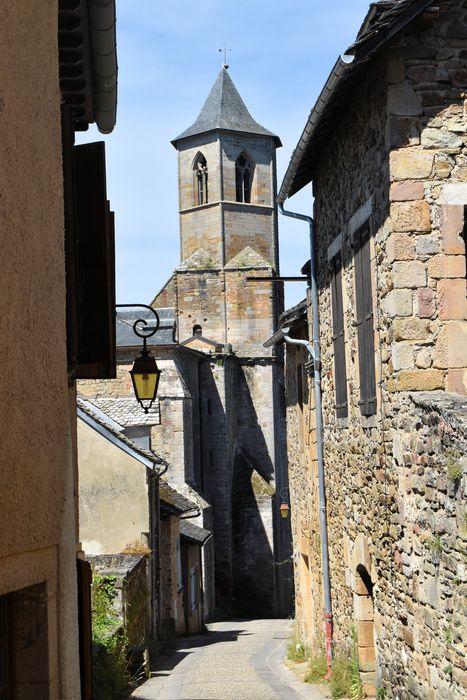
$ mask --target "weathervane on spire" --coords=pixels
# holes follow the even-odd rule
[[[224,52],[224,63],[222,64],[222,68],[228,69],[229,67],[229,65],[227,63],[227,52],[232,50],[231,48],[227,48],[227,45],[225,41],[224,43],[224,47],[223,49],[219,48],[218,51],[220,52]]]

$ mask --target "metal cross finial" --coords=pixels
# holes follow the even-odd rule
[[[229,67],[227,63],[227,52],[232,50],[231,48],[227,48],[227,45],[225,41],[224,43],[224,47],[223,49],[221,48],[218,49],[219,52],[224,52],[224,62],[222,65],[222,67],[227,69]]]

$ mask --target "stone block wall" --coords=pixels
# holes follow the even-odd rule
[[[184,603],[183,598],[183,588],[178,587],[177,558],[176,554],[179,537],[179,518],[175,516],[166,516],[161,519],[161,550],[160,554],[161,572],[160,588],[161,594],[161,636],[166,638],[178,633],[183,634],[185,630]]]
[[[467,360],[465,285],[465,236],[467,115],[461,77],[466,56],[466,3],[445,1],[428,24],[414,26],[371,65],[346,105],[315,167],[314,182],[322,359],[323,414],[331,579],[335,644],[345,648],[353,624],[357,625],[360,667],[366,688],[384,687],[391,698],[461,698],[465,692],[464,650],[458,631],[463,623],[459,600],[466,580],[459,553],[465,544],[465,521],[458,515],[465,482],[447,477],[465,453],[462,398],[442,409],[432,396],[424,405],[416,392],[436,391],[441,398],[451,392],[465,396]],[[314,555],[319,563],[317,512],[308,512],[302,495],[306,488],[313,500],[313,423],[305,423],[297,407],[298,395],[288,391],[290,480],[297,602],[300,628],[314,645],[322,633],[320,593],[307,601],[306,588],[313,579],[309,565]],[[369,217],[377,395],[376,414],[362,417],[359,404],[358,338],[355,323],[355,275],[351,232]],[[347,383],[349,417],[336,419],[329,252],[341,251]],[[287,348],[287,382],[296,386],[297,351]]]
[[[380,685],[391,688],[394,697],[457,700],[465,696],[467,681],[465,665],[465,597],[467,590],[465,567],[465,549],[467,538],[465,514],[465,500],[467,481],[467,408],[463,399],[457,395],[441,392],[402,394],[390,430],[386,433],[387,448],[392,454],[392,471],[386,474],[387,523],[385,545],[387,556],[383,557],[375,537],[370,540],[370,550],[375,562],[378,577],[375,589],[375,614],[376,644]]]
[[[277,306],[274,285],[267,281],[256,281],[246,279],[250,277],[270,277],[273,271],[269,268],[253,269],[247,267],[242,269],[233,269],[225,272],[225,308],[227,327],[227,342],[231,343],[234,351],[238,356],[264,357],[271,356],[271,350],[263,347],[264,340],[273,334],[276,322]]]
[[[386,145],[390,152],[390,208],[389,237],[379,250],[387,252],[382,261],[382,306],[386,317],[382,322],[389,331],[388,343],[392,343],[390,364],[385,368],[389,391],[445,389],[467,394],[467,340],[466,255],[465,242],[467,194],[467,119],[464,93],[465,81],[465,3],[443,2],[433,25],[418,37],[409,33],[388,52],[388,85]],[[414,46],[420,37],[420,51],[414,51]]]
[[[305,368],[308,361],[305,351],[300,347],[289,345],[286,351],[286,363],[285,370],[288,459],[291,524],[292,528],[295,595],[295,616],[299,637],[306,645],[309,650],[315,652],[322,648],[324,639],[323,613],[321,603],[323,594],[322,587],[321,548],[319,521],[319,500],[317,478],[316,452],[314,438],[313,390]],[[306,338],[306,328],[293,334],[297,337]]]
[[[276,267],[275,260],[276,248],[275,241],[271,234],[275,221],[276,216],[274,207],[259,206],[253,204],[227,203],[222,206],[223,211],[225,238],[225,258],[226,264],[242,251],[247,245],[259,253],[272,268]]]
[[[179,208],[181,212],[188,211],[197,205],[193,166],[198,153],[202,153],[206,159],[208,171],[208,203],[219,202],[222,198],[221,179],[221,151],[218,137],[213,138],[212,134],[201,134],[185,140],[177,145],[178,155],[179,181]],[[181,223],[182,240],[185,233],[185,223],[182,215]],[[182,251],[182,259],[187,257]],[[216,217],[215,213],[211,216]]]
[[[195,324],[201,326],[203,336],[221,343],[226,342],[225,335],[225,283],[223,273],[218,269],[211,268],[179,273],[176,276],[178,323],[178,335],[181,342],[192,336]]]
[[[268,137],[249,135],[247,144],[245,144],[245,134],[223,134],[222,143],[223,199],[227,202],[236,202],[235,161],[241,153],[245,153],[249,159],[253,169],[253,179],[251,195],[251,203],[268,207],[274,207],[275,197],[275,143]]]

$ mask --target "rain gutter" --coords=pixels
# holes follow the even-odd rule
[[[277,201],[279,205],[283,204],[286,199],[290,196],[290,191],[301,160],[314,134],[315,129],[327,107],[330,99],[339,85],[343,80],[354,61],[354,55],[343,54],[339,57],[332,70],[321,92],[315,105],[310,114],[299,141],[292,155],[288,168],[277,197]]]
[[[116,49],[116,19],[115,0],[88,0],[89,31],[91,46],[93,86],[94,118],[99,131],[105,134],[112,132],[116,122],[117,98],[117,77],[118,71]]]

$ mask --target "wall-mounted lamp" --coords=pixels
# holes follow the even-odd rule
[[[131,305],[129,304],[122,305],[118,304],[116,308],[132,308],[137,307],[149,309],[154,316],[155,320],[155,325],[148,328],[148,321],[141,318],[134,321],[132,325],[134,334],[143,340],[143,348],[140,355],[136,357],[130,373],[136,398],[147,414],[156,398],[159,382],[161,372],[158,367],[155,359],[150,353],[147,348],[147,338],[151,337],[157,332],[160,323],[158,313],[151,307],[146,305],[138,304]]]
[[[281,518],[286,519],[287,519],[289,515],[290,509],[289,505],[285,502],[283,502],[280,506],[279,510],[280,512]]]

